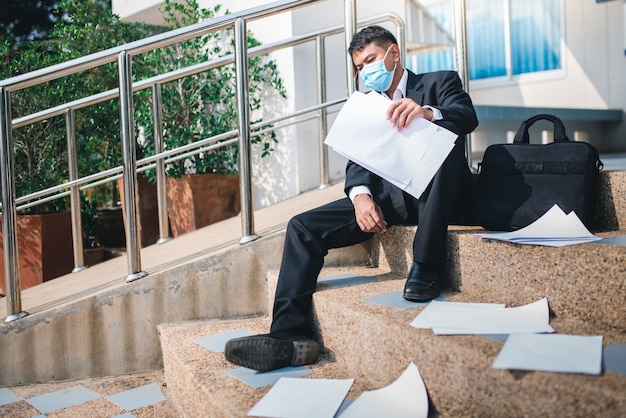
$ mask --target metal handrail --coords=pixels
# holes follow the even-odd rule
[[[123,177],[126,202],[125,217],[127,236],[128,273],[126,280],[131,281],[145,276],[141,264],[135,193],[137,173],[156,168],[161,242],[167,241],[167,212],[164,194],[164,165],[207,150],[239,142],[242,213],[242,244],[255,239],[251,197],[251,183],[249,145],[250,135],[298,123],[303,116],[319,119],[321,152],[327,152],[322,143],[326,133],[327,109],[344,102],[346,98],[330,101],[325,101],[325,93],[321,93],[317,105],[268,120],[253,124],[244,113],[248,108],[246,72],[239,67],[247,65],[246,57],[263,55],[280,49],[314,41],[318,49],[323,49],[325,37],[343,33],[343,26],[328,28],[247,50],[246,39],[246,22],[319,2],[325,0],[302,0],[298,1],[281,1],[165,33],[12,78],[0,81],[0,138],[3,216],[2,224],[5,241],[5,269],[8,313],[5,323],[27,315],[21,308],[21,300],[16,232],[16,211],[69,195],[73,200],[72,211],[81,214],[76,192]],[[123,165],[102,172],[78,178],[75,171],[67,183],[16,198],[12,181],[13,165],[11,130],[65,113],[68,130],[68,146],[73,137],[73,111],[115,98],[120,100],[122,131]],[[239,128],[168,151],[158,146],[162,138],[157,127],[161,126],[159,102],[161,84],[232,63],[238,68],[237,81],[238,106],[240,111]],[[99,93],[12,120],[10,110],[10,93],[118,60],[120,88]],[[235,28],[236,46],[234,54],[132,83],[131,55],[137,54],[231,27]],[[136,161],[132,117],[132,92],[152,88],[154,100],[155,154]],[[369,24],[389,20],[395,22],[399,31],[403,31],[403,23],[396,15],[388,14],[369,20]],[[328,182],[328,157],[322,154],[320,188]],[[318,51],[318,89],[324,89],[325,71]],[[77,235],[82,234],[78,217],[73,213],[73,245],[77,247]],[[75,252],[75,271],[82,269],[82,254]],[[347,71],[349,80],[352,76],[350,67]]]
[[[92,174],[16,198],[17,210],[22,210],[63,197],[68,196],[70,192],[66,190],[74,186],[79,186],[82,191],[120,178],[123,168],[119,166],[101,172]],[[178,161],[187,158],[196,154],[232,144],[238,140],[238,130],[232,130],[207,138],[201,139],[174,149],[163,151],[136,161],[137,173],[143,172],[156,168],[156,162],[161,160],[166,164]],[[251,129],[256,135],[265,132],[263,129],[271,126],[273,131],[288,125],[279,123],[308,114],[323,110],[345,102],[347,97],[339,99],[328,101],[292,112],[288,114],[251,124]]]
[[[13,130],[57,116],[63,115],[70,109],[77,110],[120,97],[118,88],[109,90],[59,105],[25,116],[12,120]],[[132,84],[132,91],[136,92],[182,78],[234,63],[234,53],[222,57],[138,81]],[[19,204],[37,199],[36,203],[19,205],[16,209],[21,210],[68,195],[68,193],[56,194],[46,201],[40,198],[62,191],[75,184],[81,185],[86,184],[93,186],[105,183],[92,183],[93,181],[108,177],[113,174],[120,174],[123,168],[119,166],[99,173],[83,177],[79,180],[55,186],[16,198],[16,203]],[[314,41],[318,41],[318,48],[323,48],[323,42],[319,42],[320,38],[340,34],[344,31],[342,24],[332,27],[296,36],[289,39],[255,47],[250,49],[248,55],[252,57],[261,56],[284,48],[291,47]],[[207,139],[199,140],[176,149],[154,155],[137,161],[138,166],[196,148],[200,151],[207,150],[201,147],[205,145],[207,141],[214,142],[236,137],[237,130],[215,136],[213,140]],[[325,108],[333,106],[347,100],[343,99],[327,102],[323,99],[325,95],[320,95],[319,104],[289,114],[278,118],[254,124],[250,127],[253,130],[308,113],[318,111],[322,112]],[[373,24],[391,20],[402,29],[401,22],[398,17],[392,14],[384,14],[367,20],[366,24]],[[193,154],[186,154],[181,158],[167,159],[165,163],[173,162],[187,157]],[[319,81],[320,86],[326,80],[320,70],[317,75],[324,79]],[[318,53],[318,62],[321,62],[322,54]],[[405,38],[398,36],[399,42]],[[151,166],[142,172],[155,167]],[[120,176],[110,178],[114,180]],[[320,69],[325,67],[320,64]]]
[[[21,296],[18,247],[17,242],[17,209],[13,176],[14,161],[12,136],[13,122],[11,115],[11,93],[20,90],[117,61],[119,73],[119,90],[113,93],[105,92],[98,95],[96,100],[103,101],[118,95],[120,102],[123,162],[122,173],[126,203],[125,207],[126,239],[129,273],[126,277],[127,282],[145,276],[141,268],[139,237],[137,225],[138,216],[135,196],[136,192],[137,170],[134,143],[134,129],[132,103],[132,55],[164,47],[228,28],[245,29],[245,20],[251,21],[320,2],[324,0],[299,0],[295,1],[279,1],[164,33],[35,71],[0,81],[0,151],[2,155],[0,171],[2,194],[2,227],[4,238],[4,248],[7,307],[8,313],[5,322],[12,321],[28,314],[21,309]],[[240,46],[235,52],[235,61],[242,62],[247,65],[247,46],[247,33],[236,33]],[[247,100],[247,85],[237,79],[237,94],[244,100],[239,100],[240,111],[249,107]],[[78,185],[66,184],[59,187],[60,195],[76,195]],[[248,126],[239,126],[240,149],[244,149],[248,144],[241,144],[247,130],[249,138],[250,127],[248,122]],[[249,171],[250,161],[245,155],[240,161],[240,171]],[[74,226],[72,232],[74,245],[81,240],[76,237],[83,232]],[[59,114],[76,110],[66,106],[54,109]],[[40,114],[17,122],[27,124],[44,115]],[[245,207],[241,217],[251,218],[252,214]],[[249,201],[251,196],[242,194],[242,203]],[[41,204],[48,197],[32,203]],[[80,257],[75,257],[75,261],[81,262]],[[162,169],[162,164],[157,164]]]
[[[284,0],[241,11],[156,35],[68,61],[0,81],[0,88],[4,88],[8,92],[19,90],[47,82],[117,61],[120,54],[124,52],[130,55],[135,55],[166,47],[170,45],[186,41],[209,33],[226,29],[234,26],[236,20],[241,19],[252,21],[271,16],[284,12],[321,2],[326,0]]]

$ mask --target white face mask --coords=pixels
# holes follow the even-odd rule
[[[363,66],[359,73],[363,81],[365,86],[369,89],[380,92],[388,90],[392,83],[393,79],[393,75],[397,65],[397,61],[395,64],[393,70],[390,71],[386,69],[385,60],[391,47],[390,45],[382,59]]]

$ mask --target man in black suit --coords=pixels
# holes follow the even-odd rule
[[[296,216],[288,223],[281,267],[279,274],[270,333],[230,340],[225,349],[225,358],[235,364],[260,371],[267,371],[291,365],[296,366],[316,362],[321,347],[313,338],[313,332],[309,314],[312,307],[312,296],[328,249],[348,246],[368,240],[376,233],[383,233],[392,225],[418,225],[413,244],[413,262],[404,289],[403,297],[411,301],[422,302],[432,300],[440,294],[443,280],[439,272],[445,261],[446,250],[445,243],[448,225],[459,204],[463,188],[469,184],[470,174],[464,154],[464,135],[474,130],[478,123],[472,103],[455,72],[445,71],[417,75],[403,68],[400,62],[400,51],[394,35],[380,26],[371,26],[363,29],[353,37],[349,50],[356,71],[367,88],[393,100],[385,116],[398,131],[406,127],[416,118],[425,118],[459,135],[452,151],[439,169],[423,195],[418,200],[352,161],[347,162],[345,186],[347,197]]]

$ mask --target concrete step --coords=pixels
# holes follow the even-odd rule
[[[626,375],[606,371],[600,376],[557,373],[510,371],[490,367],[504,343],[493,339],[477,336],[436,336],[430,330],[416,329],[409,326],[410,322],[425,306],[416,304],[414,308],[400,309],[369,302],[364,299],[401,291],[405,279],[382,269],[339,269],[324,269],[323,274],[332,276],[349,272],[361,276],[372,276],[377,278],[371,282],[342,287],[319,284],[314,301],[325,350],[320,361],[310,367],[313,373],[308,378],[354,378],[355,382],[347,398],[354,401],[363,391],[382,388],[395,381],[412,360],[418,365],[431,401],[431,416],[447,417],[470,416],[588,416],[618,417],[626,415]],[[225,360],[222,353],[215,353],[193,342],[196,338],[242,329],[254,334],[267,332],[270,320],[264,317],[228,321],[212,321],[163,325],[159,327],[164,358],[165,377],[175,402],[186,416],[243,417],[255,403],[265,395],[269,387],[255,389],[226,374],[234,366]],[[624,332],[598,327],[577,319],[551,318],[551,324],[558,333],[582,335],[603,335],[604,346],[626,342]],[[444,295],[451,301],[475,301],[462,293],[449,292]],[[268,288],[272,289],[277,273],[272,271],[268,276]],[[497,298],[482,301],[501,302]]]
[[[545,297],[551,301],[551,309],[556,316],[583,320],[600,326],[626,330],[626,315],[623,310],[626,299],[626,246],[591,243],[568,246],[559,248],[517,244],[485,239],[478,236],[484,230],[474,227],[450,227],[448,238],[448,260],[445,270],[448,289],[462,294],[478,302],[487,299],[497,299],[503,303],[520,305]],[[411,247],[416,227],[394,227],[384,234],[376,236],[372,245],[372,260],[375,265],[405,277],[412,262]],[[596,234],[605,237],[626,234],[625,230]]]
[[[595,231],[608,231],[626,229],[626,171],[609,171],[600,173],[599,181],[598,200],[598,210],[596,222],[590,226]]]
[[[171,401],[178,409],[182,416],[189,418],[245,417],[247,413],[267,392],[272,386],[255,388],[226,373],[236,367],[225,360],[223,353],[212,351],[194,342],[195,339],[230,331],[243,330],[253,333],[266,333],[269,326],[268,317],[231,320],[195,322],[159,325],[159,330],[163,352],[164,370]],[[326,350],[321,356],[319,361],[310,367],[313,373],[310,377],[316,378],[343,378],[347,373],[341,369],[341,364],[334,361],[330,352]]]
[[[378,389],[393,382],[412,360],[419,366],[431,399],[431,416],[622,416],[626,411],[626,377],[610,371],[599,376],[499,370],[490,367],[504,343],[479,336],[436,336],[430,331],[407,326],[423,307],[402,310],[363,301],[369,297],[401,291],[411,262],[411,243],[417,227],[395,227],[354,251],[359,257],[346,256],[346,250],[331,250],[324,269],[320,277],[347,274],[378,277],[375,282],[339,288],[320,283],[315,298],[316,316],[320,337],[326,347],[320,362],[310,366],[313,378],[354,378],[355,382],[347,398],[354,401],[363,391]],[[451,227],[448,239],[449,259],[445,270],[449,280],[444,294],[452,301],[496,302],[518,307],[547,296],[553,316],[551,323],[558,333],[581,335],[603,335],[604,346],[626,342],[623,303],[626,298],[623,264],[626,248],[612,245],[588,244],[560,248],[525,246],[485,240],[475,235],[483,229],[476,227]],[[164,325],[159,327],[166,379],[180,410],[189,416],[233,416],[243,416],[270,388],[254,389],[225,373],[234,366],[224,360],[223,353],[214,353],[194,343],[192,339],[228,331],[244,329],[253,334],[268,332],[270,316],[247,319]],[[271,312],[278,271],[270,270],[261,288],[267,289],[267,312]],[[604,236],[619,235],[620,231],[599,233]]]
[[[503,343],[476,336],[436,336],[429,330],[414,329],[408,325],[422,308],[403,310],[362,301],[377,295],[401,291],[405,278],[394,279],[391,274],[389,280],[341,288],[330,288],[316,293],[315,304],[326,346],[332,350],[336,359],[352,374],[365,381],[369,390],[385,386],[394,381],[410,360],[414,361],[419,367],[434,407],[440,416],[623,416],[626,411],[626,400],[623,395],[626,385],[626,376],[608,372],[596,377],[571,374],[536,372],[513,372],[490,367]],[[598,327],[576,319],[552,318],[551,324],[559,334],[604,335],[604,345],[626,342],[626,337],[623,332]],[[472,297],[462,293],[451,293],[446,295],[450,301],[476,301]],[[483,295],[484,302],[503,302],[499,298]]]

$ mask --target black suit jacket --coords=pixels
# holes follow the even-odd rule
[[[478,124],[477,117],[471,100],[468,94],[463,90],[461,81],[456,72],[452,71],[440,71],[417,75],[408,70],[408,76],[406,92],[406,97],[410,98],[420,105],[429,105],[441,111],[444,119],[434,122],[460,135],[468,134],[475,129]],[[369,187],[375,197],[389,188],[381,186],[381,178],[352,161],[348,161],[346,169],[345,189],[346,195],[352,187],[362,185]]]

